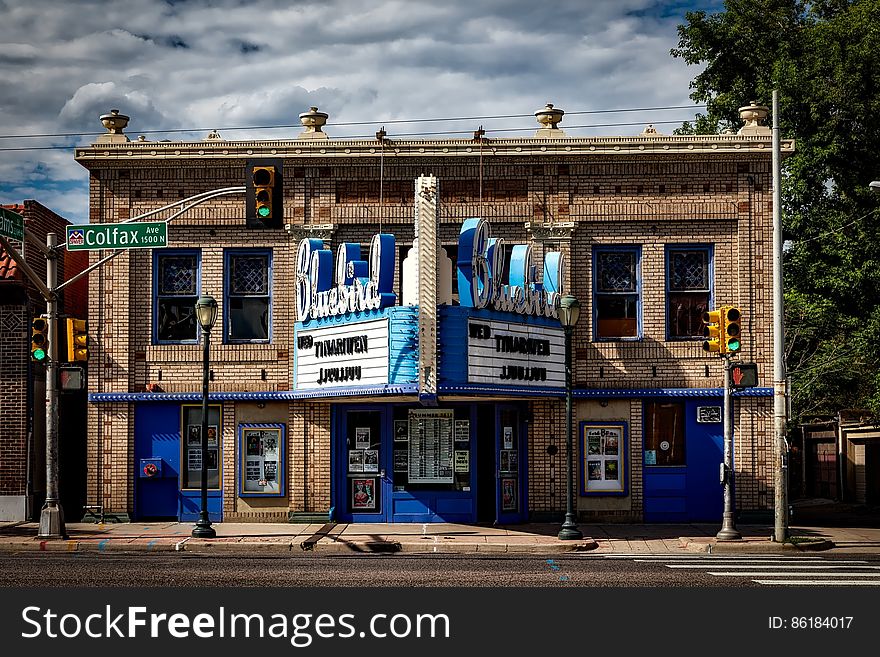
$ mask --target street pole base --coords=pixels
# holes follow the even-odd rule
[[[62,507],[54,501],[47,501],[41,509],[39,531],[37,537],[43,539],[66,539],[67,537]]]
[[[579,529],[574,519],[573,514],[566,514],[566,518],[558,535],[558,539],[563,540],[579,540],[583,538],[583,534]]]
[[[736,528],[731,516],[727,514],[724,514],[723,522],[721,530],[717,533],[716,538],[719,541],[728,541],[741,540],[742,536]]]
[[[205,525],[202,520],[198,520],[190,535],[195,538],[216,538],[216,532],[209,521]]]

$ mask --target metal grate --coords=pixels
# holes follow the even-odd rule
[[[167,256],[160,259],[160,295],[195,295],[197,282],[196,269],[196,256]]]
[[[599,290],[605,292],[633,292],[636,288],[635,263],[635,253],[615,252],[613,253],[600,253],[598,260],[598,278]]]
[[[688,290],[703,291],[708,290],[708,276],[707,255],[705,251],[690,251],[686,252],[673,252],[671,260],[671,290]]]
[[[232,258],[231,264],[232,268],[231,277],[231,293],[241,295],[262,295],[267,294],[268,286],[268,273],[267,260],[265,256],[237,256]]]

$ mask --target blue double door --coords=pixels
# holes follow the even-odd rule
[[[134,484],[134,518],[138,520],[165,519],[189,522],[197,520],[201,507],[200,472],[196,467],[201,465],[200,431],[201,409],[196,405],[184,405],[173,403],[150,402],[135,405]],[[208,468],[209,478],[208,503],[209,517],[213,523],[222,520],[222,469],[220,408],[213,405],[209,411],[209,435]],[[198,437],[194,428],[199,427]]]
[[[335,405],[332,419],[334,474],[332,492],[335,519],[346,522],[437,522],[506,524],[522,522],[527,516],[526,447],[527,436],[520,408],[511,404],[455,404],[440,408],[427,408],[403,404],[362,405]]]
[[[718,398],[684,400],[676,399],[646,401],[643,406],[643,441],[644,521],[649,522],[679,523],[696,522],[720,522],[723,514],[723,490],[720,480],[720,465],[723,461],[723,404]]]

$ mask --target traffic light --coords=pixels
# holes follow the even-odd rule
[[[704,335],[706,338],[703,343],[703,350],[707,352],[713,352],[720,353],[722,349],[721,338],[722,326],[721,328],[722,318],[722,310],[712,310],[703,313],[704,331]]]
[[[68,362],[83,361],[87,361],[89,357],[88,343],[87,322],[86,320],[67,318],[67,342]]]
[[[726,306],[722,308],[723,321],[722,344],[722,353],[738,353],[741,347],[741,313],[738,307],[730,306]]]
[[[31,351],[32,360],[39,363],[43,363],[47,361],[49,357],[49,352],[48,329],[49,325],[46,317],[42,316],[33,319],[32,324]]]
[[[281,228],[283,224],[283,205],[281,160],[261,160],[259,161],[250,161],[247,166],[247,227],[252,228]]]

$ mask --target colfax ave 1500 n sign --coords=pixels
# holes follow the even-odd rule
[[[67,251],[83,250],[147,248],[161,248],[167,246],[167,224],[163,222],[142,222],[138,223],[102,224],[73,226],[67,226]]]

